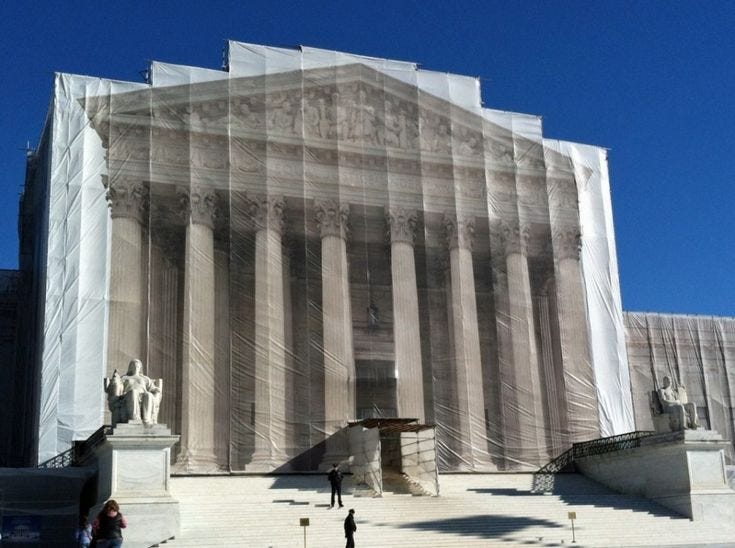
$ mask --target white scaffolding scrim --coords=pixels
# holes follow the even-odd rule
[[[37,266],[46,281],[37,458],[44,461],[95,431],[106,417],[101,378],[142,358],[147,376],[165,379],[159,419],[182,436],[174,458],[179,472],[312,470],[331,462],[350,462],[349,436],[333,436],[350,421],[368,418],[410,418],[435,427],[436,460],[441,471],[489,471],[536,468],[576,442],[634,430],[605,149],[544,139],[541,117],[482,108],[478,78],[420,70],[417,65],[304,47],[292,49],[229,42],[226,69],[215,70],[152,62],[145,85],[58,74],[38,172],[48,200],[38,222],[47,235]],[[408,455],[404,464],[429,485],[436,470]],[[424,434],[404,435],[406,446],[425,444]]]

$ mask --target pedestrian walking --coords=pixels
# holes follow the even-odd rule
[[[331,485],[331,508],[333,508],[335,503],[335,492],[337,495],[338,503],[340,508],[344,507],[343,506],[341,495],[341,485],[343,476],[339,468],[338,464],[333,464],[332,468],[328,474],[328,479]]]
[[[354,535],[356,531],[356,525],[354,519],[354,509],[350,509],[346,518],[344,522],[344,526],[345,536],[347,540],[346,544],[346,548],[355,548]]]

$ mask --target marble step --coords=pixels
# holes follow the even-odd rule
[[[735,531],[725,525],[718,531],[678,516],[648,500],[614,493],[583,477],[575,475],[559,475],[554,495],[531,494],[532,474],[441,475],[441,497],[428,497],[388,492],[381,497],[352,497],[353,487],[348,475],[344,487],[344,509],[328,510],[329,489],[323,476],[251,476],[171,478],[172,492],[181,502],[182,531],[178,538],[161,545],[173,548],[198,546],[289,547],[303,546],[303,531],[298,525],[299,517],[310,517],[311,524],[307,531],[308,547],[343,546],[342,523],[348,507],[356,507],[358,546],[380,548],[404,547],[411,548],[498,546],[565,546],[571,543],[571,529],[567,516],[567,511],[576,511],[577,546],[628,546],[698,544],[704,541],[735,545]]]

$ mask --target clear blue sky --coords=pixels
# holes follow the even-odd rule
[[[225,39],[286,46],[301,44],[374,56],[419,62],[424,68],[482,77],[484,102],[488,107],[543,115],[546,136],[608,147],[624,309],[735,316],[732,286],[735,258],[735,2],[591,1],[495,2],[423,1],[223,2],[123,1],[112,2],[52,1],[3,1],[0,10],[0,267],[13,268],[17,265],[17,203],[24,179],[24,144],[36,145],[51,95],[54,70],[136,81],[150,59],[218,69]]]

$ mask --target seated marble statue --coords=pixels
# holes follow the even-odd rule
[[[154,381],[142,373],[142,362],[138,359],[134,359],[130,363],[126,374],[122,376],[115,370],[111,378],[105,380],[105,389],[108,399],[108,405],[111,412],[113,426],[119,423],[142,423],[146,425],[157,424],[157,419],[162,393],[162,380],[158,379]]]
[[[698,419],[696,407],[693,403],[689,402],[685,387],[682,385],[677,388],[672,385],[670,377],[666,376],[663,380],[662,386],[656,391],[661,406],[661,410],[663,414],[669,415],[669,425],[672,430],[697,429],[700,425]]]

